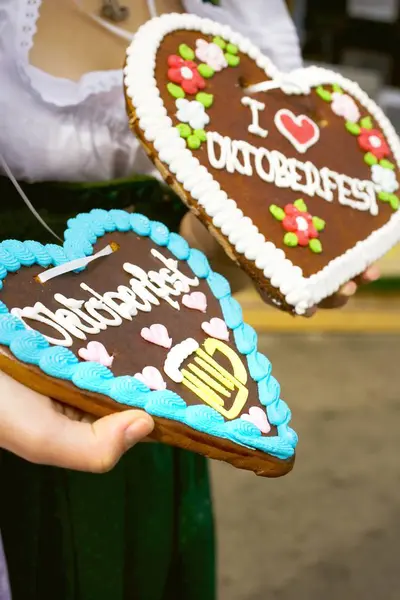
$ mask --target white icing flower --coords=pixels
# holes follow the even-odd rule
[[[393,193],[400,187],[397,181],[395,172],[391,169],[385,168],[377,164],[376,164],[371,167],[372,175],[372,179],[374,183],[378,186],[380,190],[389,193]]]
[[[197,101],[190,101],[182,98],[176,100],[177,113],[176,115],[179,121],[183,123],[188,123],[192,129],[203,129],[209,123],[210,119],[209,115],[205,112],[205,108],[203,104]]]
[[[348,121],[353,122],[357,122],[360,117],[360,113],[358,108],[355,102],[349,95],[336,92],[332,93],[332,102],[331,106],[332,110],[336,115],[344,117]]]
[[[217,44],[213,43],[209,43],[202,39],[198,39],[196,42],[196,48],[195,53],[196,57],[204,63],[211,67],[215,71],[220,71],[228,65],[226,60],[222,49]]]

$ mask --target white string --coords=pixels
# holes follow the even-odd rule
[[[114,25],[101,17],[97,16],[96,14],[87,12],[82,5],[82,0],[71,0],[76,5],[80,12],[94,21],[102,27],[115,35],[128,41],[132,41],[134,37],[134,33],[128,31],[118,26]],[[157,17],[158,13],[156,7],[155,0],[146,0],[147,5],[150,17],[151,18]]]
[[[268,80],[246,87],[245,91],[250,94],[254,93],[265,92],[275,89],[281,89],[286,94],[304,94],[306,95],[310,93],[310,86],[302,74],[297,71],[293,71],[292,73],[281,75],[271,80]]]
[[[62,240],[47,224],[35,209],[32,204],[29,200],[11,171],[2,155],[0,153],[0,162],[2,166],[4,171],[11,181],[27,207],[41,224],[42,226],[58,240],[62,242]]]
[[[117,244],[110,244],[102,250],[91,256],[73,260],[53,268],[45,271],[37,276],[37,280],[41,283],[45,283],[50,280],[60,275],[83,268],[96,259],[107,256],[111,254],[118,249]]]

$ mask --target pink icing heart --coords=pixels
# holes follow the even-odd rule
[[[150,389],[159,391],[161,390],[165,390],[167,386],[159,370],[152,366],[145,366],[141,373],[135,373],[134,377],[149,387]]]
[[[110,368],[114,360],[113,356],[109,355],[105,347],[102,343],[96,341],[92,341],[88,343],[86,348],[81,348],[78,350],[78,354],[83,360],[92,362],[96,362],[102,365]]]
[[[267,433],[272,429],[268,421],[266,413],[261,407],[254,406],[249,409],[249,414],[242,414],[241,418],[253,424],[263,433]]]
[[[171,348],[172,340],[169,336],[167,328],[161,324],[154,324],[147,328],[142,328],[141,333],[142,338],[149,342],[163,347],[168,349]]]
[[[202,312],[206,312],[207,304],[207,300],[206,295],[202,292],[193,292],[190,294],[185,294],[182,298],[182,304],[190,309],[197,310]]]
[[[213,318],[208,322],[203,322],[201,325],[202,329],[210,336],[221,340],[225,340],[225,341],[229,340],[229,332],[225,322],[219,318]]]

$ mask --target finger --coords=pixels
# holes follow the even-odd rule
[[[126,451],[151,433],[155,424],[151,417],[142,411],[131,410],[107,416],[92,423],[70,420],[55,413],[57,417],[51,437],[47,444],[47,448],[41,452],[40,461],[46,464],[59,466],[77,470],[101,473],[108,471],[115,465]]]
[[[126,450],[151,433],[154,423],[150,416],[142,411],[126,411],[105,417],[92,424],[84,422],[70,420],[56,408],[56,403],[16,382],[4,374],[0,372],[0,440],[1,446],[32,462],[94,472],[104,472],[112,468]]]
[[[354,295],[357,290],[357,285],[353,280],[347,283],[336,293],[322,301],[319,305],[319,308],[328,309],[340,308],[346,305],[350,297]]]
[[[380,270],[378,266],[376,265],[372,265],[363,273],[362,278],[364,282],[372,282],[378,280],[380,276]]]

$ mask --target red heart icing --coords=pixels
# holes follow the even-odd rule
[[[275,124],[281,132],[295,147],[299,152],[304,153],[307,149],[318,141],[319,137],[319,128],[307,115],[295,115],[290,111],[286,109],[282,109],[275,114]]]

